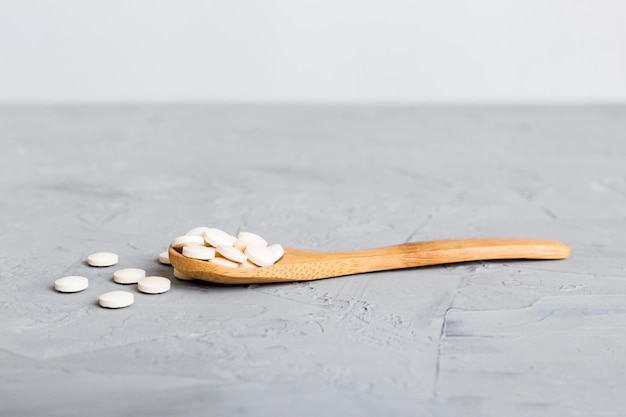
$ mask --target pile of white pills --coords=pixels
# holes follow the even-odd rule
[[[137,284],[137,290],[144,293],[151,294],[160,294],[169,291],[171,287],[171,283],[169,279],[162,277],[154,276],[146,277],[146,271],[138,268],[127,268],[118,270],[113,273],[113,282],[120,284]],[[133,292],[117,290],[108,292],[103,294],[99,297],[99,305],[106,308],[114,309],[128,307],[134,303],[134,296]],[[88,288],[89,285],[88,278],[80,276],[66,276],[55,281],[54,287],[58,292],[67,293],[73,293],[82,291]],[[87,256],[87,265],[97,267],[105,267],[112,266],[118,263],[119,259],[118,255],[110,252],[99,252]],[[166,262],[170,263],[168,257]]]
[[[284,253],[283,247],[279,244],[269,245],[267,241],[257,234],[248,232],[239,232],[237,236],[233,236],[219,229],[204,226],[191,229],[185,235],[174,238],[171,243],[172,247],[178,250],[186,257],[208,262],[221,266],[235,268],[254,268],[271,266],[281,259]],[[124,268],[113,272],[113,281],[118,284],[127,285],[136,284],[138,291],[148,294],[161,294],[171,290],[171,281],[167,278],[156,276],[146,276],[146,271],[138,268]],[[115,309],[131,306],[134,302],[134,295],[131,291],[116,290],[102,294],[99,298],[99,305],[104,308]],[[80,276],[67,276],[55,280],[54,287],[56,291],[63,293],[74,293],[86,290],[89,286],[88,278]],[[120,261],[117,254],[110,252],[99,252],[88,255],[87,264],[93,267],[109,267],[115,265]],[[160,254],[158,259],[162,264],[171,265],[168,252],[164,251]],[[193,279],[174,269],[173,276],[184,281]]]
[[[249,232],[239,232],[237,236],[233,236],[219,229],[203,226],[191,229],[185,235],[176,237],[171,242],[172,247],[181,251],[182,255],[191,258],[205,261],[222,266],[236,268],[247,268],[266,267],[274,264],[284,255],[284,248],[279,244],[269,245],[267,241],[257,234]],[[164,252],[159,258],[162,263],[169,263],[169,258],[165,260]]]

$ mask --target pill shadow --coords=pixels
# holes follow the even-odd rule
[[[103,270],[109,268],[115,267],[118,264],[102,266],[96,265],[92,265],[87,262],[89,261],[80,261],[81,265],[86,266],[90,268],[102,269]]]
[[[129,308],[133,307],[134,303],[128,306],[124,307],[116,308],[112,308],[104,307],[100,305],[98,300],[91,302],[91,305],[97,307],[102,310],[109,310],[113,311],[118,310],[125,310]]]
[[[172,281],[172,286],[181,287],[191,287],[214,288],[218,289],[221,288],[232,288],[236,287],[245,288],[250,284],[236,284],[238,285],[217,283],[195,279],[188,280],[176,278],[174,275],[174,268],[170,265],[163,264],[157,260],[152,261],[152,267],[146,270],[146,276],[154,275],[166,277]]]
[[[509,259],[496,259],[486,260],[470,261],[451,263],[436,265],[416,267],[410,269],[421,270],[435,270],[445,268],[450,268],[468,266],[472,266],[499,267],[497,266],[506,267],[510,267],[544,263],[550,264],[556,262],[566,260],[564,259],[528,259],[513,258]]]
[[[110,277],[110,281],[115,284],[118,285],[125,287],[130,287],[128,286],[135,285],[135,286],[137,285],[136,281],[135,283],[124,283],[116,282],[113,276],[111,279]]]
[[[445,264],[416,267],[372,272],[342,276],[327,278],[323,278],[307,281],[297,281],[266,283],[242,284],[224,284],[200,280],[176,280],[181,286],[197,287],[201,287],[213,290],[223,291],[232,290],[255,289],[259,288],[266,289],[274,289],[282,287],[298,285],[309,282],[356,278],[362,275],[391,274],[398,273],[402,271],[412,271],[423,274],[436,273],[444,270],[468,268],[488,268],[492,269],[499,268],[520,268],[541,263],[548,261],[559,261],[557,260],[533,259],[522,259],[514,258],[512,259],[473,261],[469,261]]]
[[[173,278],[172,286],[176,285],[176,287],[181,289],[198,290],[205,292],[228,293],[233,292],[237,292],[257,286],[260,284],[225,284],[195,279],[189,280],[182,280],[177,278]],[[272,284],[263,284],[267,286]]]

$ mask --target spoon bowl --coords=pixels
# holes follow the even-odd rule
[[[216,265],[212,263],[183,256],[179,250],[169,246],[169,258],[173,267],[188,277],[211,282],[226,284],[244,284],[304,281],[358,274],[369,272],[482,260],[521,259],[563,259],[569,256],[570,248],[562,242],[550,240],[502,238],[476,238],[470,239],[442,240],[407,243],[371,249],[337,252],[330,252],[285,248],[283,257],[272,266],[252,268],[235,268]]]

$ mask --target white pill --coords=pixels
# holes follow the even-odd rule
[[[278,261],[284,254],[284,250],[282,246],[279,244],[274,244],[267,247],[268,251],[270,251],[274,256],[274,262]]]
[[[217,252],[225,258],[235,262],[241,263],[246,261],[247,258],[245,254],[239,250],[231,246],[220,245],[216,249]]]
[[[249,244],[255,244],[263,246],[267,246],[269,244],[262,237],[253,233],[245,232],[241,232],[238,234],[237,241],[232,245],[237,249],[243,252]]]
[[[210,245],[214,247],[217,247],[221,245],[228,246],[233,246],[237,238],[219,229],[214,228],[210,228],[203,233],[204,240]]]
[[[202,236],[206,230],[210,229],[209,227],[203,226],[199,226],[201,227],[196,227],[188,231],[185,235],[191,235]]]
[[[195,278],[190,277],[175,269],[174,268],[173,276],[181,280],[192,280]]]
[[[129,306],[133,304],[134,300],[134,295],[127,291],[112,291],[101,295],[99,298],[99,302],[100,306],[107,308],[121,308]]]
[[[248,260],[246,260],[246,261],[240,264],[239,263],[239,268],[245,268],[250,269],[258,267],[252,263]]]
[[[166,251],[159,254],[159,262],[163,263],[161,264],[171,265],[171,263],[169,259],[169,253]]]
[[[264,240],[260,235],[253,233],[244,231],[240,231],[237,236],[237,238],[252,238],[265,241]]]
[[[137,283],[140,279],[145,278],[146,275],[145,270],[136,268],[126,268],[114,272],[113,276],[113,280],[117,283],[122,284],[132,284]]]
[[[60,292],[69,293],[82,291],[88,288],[88,279],[84,277],[80,276],[68,276],[55,280],[55,289]]]
[[[118,263],[119,259],[117,254],[108,252],[98,252],[92,254],[87,257],[87,262],[90,266],[101,267],[105,267],[114,265]]]
[[[176,237],[172,240],[171,244],[173,248],[179,249],[185,246],[204,246],[205,242],[202,236],[188,235],[182,236]]]
[[[156,276],[151,276],[143,278],[139,281],[137,286],[138,290],[144,293],[154,294],[158,294],[166,292],[170,290],[171,286],[171,281],[167,278]]]
[[[227,267],[238,268],[239,264],[235,262],[229,260],[225,258],[219,257],[217,257],[208,261],[216,265]]]
[[[245,253],[249,260],[253,263],[257,265],[262,267],[266,266],[270,266],[274,264],[276,260],[276,254],[272,251],[265,247],[254,245],[248,245]]]
[[[211,247],[203,246],[184,246],[182,249],[182,254],[187,257],[202,260],[207,260],[215,258],[215,249]]]

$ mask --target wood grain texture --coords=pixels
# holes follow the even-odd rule
[[[173,267],[187,276],[206,281],[228,284],[242,284],[303,281],[351,275],[369,272],[482,260],[515,259],[563,259],[569,256],[570,248],[562,242],[549,240],[501,238],[464,239],[415,242],[370,249],[339,252],[314,251],[286,248],[284,256],[274,266],[251,269],[241,269],[218,266],[208,262],[185,257],[177,250],[169,246],[169,256]]]

